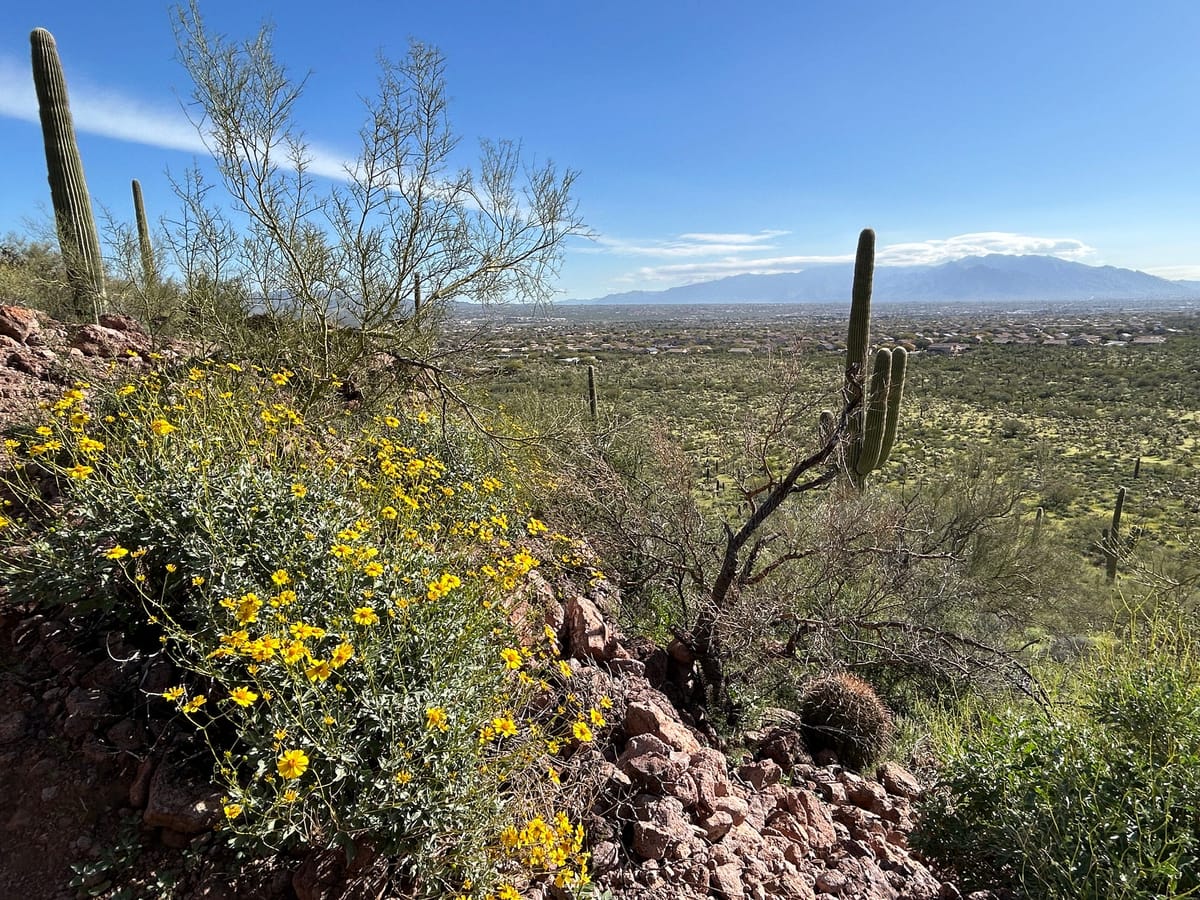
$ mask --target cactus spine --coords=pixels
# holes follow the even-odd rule
[[[1115,582],[1116,577],[1120,543],[1120,526],[1123,507],[1127,493],[1126,488],[1122,486],[1118,490],[1111,524],[1105,535],[1102,548],[1105,557],[1107,582],[1111,584]]]
[[[104,271],[98,236],[75,135],[64,76],[53,35],[39,27],[30,34],[33,77],[38,100],[52,201],[60,243],[77,313],[90,313],[97,321],[105,306]]]
[[[875,235],[873,229],[864,229],[860,234],[855,264],[842,403],[849,412],[847,424],[847,468],[851,482],[862,490],[868,475],[885,464],[895,443],[907,365],[907,353],[903,348],[881,349],[876,353],[868,384],[867,358],[870,344],[870,305],[873,281]],[[833,419],[831,412],[821,416],[821,432],[825,435]]]
[[[137,179],[132,179],[132,191],[141,260],[145,287],[148,289],[157,283],[157,268],[149,231],[141,186]]]

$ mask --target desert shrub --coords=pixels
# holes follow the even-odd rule
[[[1050,718],[1027,708],[982,715],[978,725],[957,736],[959,745],[950,752],[939,786],[925,802],[915,845],[955,871],[964,885],[1039,898],[1137,898],[1190,896],[1200,888],[1200,670],[1190,645],[1160,627],[1147,637],[1099,654],[1075,673],[1077,697],[1064,698]]]
[[[801,717],[803,732],[810,751],[828,748],[836,753],[840,762],[850,768],[860,771],[883,756],[890,747],[894,732],[892,716],[868,683],[844,672],[815,679],[807,685],[801,697],[797,710]]]
[[[372,416],[299,410],[289,389],[297,373],[206,362],[173,377],[153,373],[130,380],[106,399],[80,383],[51,407],[45,423],[5,444],[17,464],[9,486],[25,498],[25,514],[10,509],[0,524],[0,544],[24,547],[22,554],[3,553],[15,599],[90,608],[169,656],[183,676],[156,700],[212,748],[215,778],[226,792],[222,830],[238,844],[264,849],[310,842],[347,845],[364,836],[396,858],[420,896],[451,896],[467,880],[486,890],[532,877],[556,878],[564,886],[584,881],[581,830],[562,807],[558,759],[604,724],[602,711],[558,696],[570,671],[558,657],[552,630],[524,646],[515,639],[505,601],[538,563],[539,535],[547,529],[524,510],[509,470],[454,427],[415,408]],[[39,510],[35,492],[53,481],[60,498]]]
[[[61,255],[49,240],[30,239],[8,233],[0,244],[0,298],[3,302],[36,308],[58,317],[68,317],[70,308],[69,288]]]

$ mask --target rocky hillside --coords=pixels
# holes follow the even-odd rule
[[[512,614],[532,635],[548,625],[558,633],[580,695],[612,698],[611,723],[603,741],[577,747],[562,778],[590,811],[585,817],[595,885],[619,898],[956,898],[960,891],[937,876],[907,847],[921,786],[913,775],[891,762],[868,776],[845,770],[830,753],[808,754],[796,718],[781,711],[747,751],[726,755],[669,699],[688,666],[683,654],[620,636],[611,619],[616,590],[605,581],[582,586],[562,576],[552,583],[531,572],[527,599]],[[147,701],[179,678],[162,653],[71,608],[47,611],[20,604],[0,587],[0,792],[9,801],[0,820],[0,896],[42,900],[81,896],[345,900],[399,896],[389,881],[393,866],[364,840],[350,864],[342,851],[314,851],[247,864],[228,854],[215,834],[221,798],[203,776],[212,760]],[[27,309],[0,306],[0,427],[12,426],[77,379],[97,381],[188,353],[182,344],[156,346],[135,321],[108,316],[98,325],[64,325]],[[521,896],[557,896],[550,884],[533,884]]]

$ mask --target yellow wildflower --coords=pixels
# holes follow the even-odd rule
[[[355,624],[363,626],[367,626],[379,623],[379,618],[377,613],[372,607],[364,606],[355,609],[352,618]]]
[[[426,720],[426,728],[430,730],[437,730],[443,732],[448,731],[448,716],[444,708],[435,706],[427,708],[425,712]]]
[[[282,651],[281,656],[285,663],[290,665],[294,664],[304,658],[307,654],[307,650],[304,644],[297,640],[289,643]]]
[[[104,554],[107,559],[114,560],[120,559],[129,554],[129,550],[123,546],[117,545],[110,549]]]
[[[505,648],[500,653],[506,669],[515,670],[520,668],[522,664],[522,660],[520,652],[514,648]]]
[[[491,724],[496,734],[503,736],[514,736],[518,733],[518,729],[513,719],[509,716],[495,717]]]
[[[73,479],[78,480],[86,480],[94,471],[93,467],[80,464],[78,464],[67,470],[67,474]]]
[[[289,780],[299,778],[308,768],[310,761],[304,751],[299,749],[293,749],[284,752],[277,762],[277,770],[282,777]]]
[[[186,715],[197,711],[207,702],[207,698],[203,694],[197,695],[190,700],[182,707],[182,710]]]
[[[329,661],[325,660],[313,660],[313,664],[305,670],[305,674],[310,682],[326,681],[333,673],[333,667]]]
[[[235,613],[239,623],[246,624],[256,622],[258,612],[263,605],[263,601],[252,591],[243,595],[236,604]]]
[[[155,435],[160,437],[168,435],[178,429],[164,418],[156,418],[150,422],[150,429]]]
[[[333,668],[339,668],[343,666],[353,657],[355,652],[352,645],[348,643],[343,643],[335,647],[331,655],[331,664]]]
[[[325,630],[317,626],[313,626],[303,622],[298,622],[290,626],[290,631],[293,636],[299,640],[303,640],[311,638],[318,639],[325,635]]]
[[[271,579],[274,584],[281,587],[290,583],[291,578],[288,572],[283,569],[279,569],[271,574]]]
[[[238,706],[247,707],[251,705],[258,699],[258,695],[245,686],[240,686],[232,689],[230,697]]]
[[[575,722],[571,731],[577,740],[585,743],[593,741],[593,734],[587,723],[581,720]]]
[[[175,701],[184,695],[184,688],[181,686],[177,686],[163,691],[161,696],[168,701]]]

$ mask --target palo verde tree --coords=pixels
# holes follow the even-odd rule
[[[285,330],[320,374],[336,374],[378,348],[409,356],[416,340],[433,334],[440,313],[454,300],[547,299],[566,238],[584,231],[571,193],[577,173],[527,161],[518,143],[483,141],[476,168],[460,168],[460,141],[450,125],[443,56],[433,47],[413,42],[403,60],[381,58],[377,92],[366,100],[358,156],[341,164],[316,158],[295,119],[306,78],[294,79],[274,55],[268,26],[246,42],[233,42],[207,31],[195,2],[173,11],[179,58],[193,81],[194,119],[212,154],[221,183],[234,202],[224,210],[211,203],[211,187],[195,172],[179,182],[185,211],[173,230],[172,249],[199,311],[207,302],[199,286],[212,287],[224,300],[237,296],[262,329]],[[228,319],[228,310],[213,310],[215,317]]]

